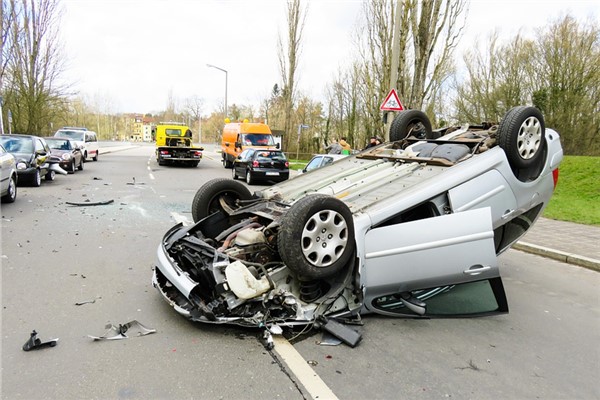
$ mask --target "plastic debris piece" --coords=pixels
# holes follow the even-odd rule
[[[323,331],[322,334],[321,340],[316,342],[317,345],[326,346],[337,346],[341,344],[342,340],[334,336],[326,331]]]
[[[88,201],[86,202],[66,202],[66,204],[76,206],[93,206],[106,205],[110,204],[114,202],[114,200],[110,199],[112,200],[93,202]]]
[[[78,306],[82,306],[80,305],[95,303],[96,299],[92,299],[94,300],[88,300],[80,302],[76,302],[75,305]]]
[[[274,347],[274,343],[271,332],[267,329],[263,330],[263,334],[260,338],[261,341],[266,350],[272,350]]]
[[[37,336],[37,331],[33,330],[29,338],[22,348],[25,351],[35,350],[47,347],[55,347],[59,339],[58,338],[52,339],[46,342],[42,342]]]
[[[138,333],[134,336],[143,336],[157,332],[156,330],[145,326],[136,320],[133,320],[129,322],[124,324],[119,324],[118,327],[111,324],[108,324],[104,327],[108,330],[101,336],[87,335],[95,341],[104,340],[113,340],[126,339],[129,337],[126,333],[131,334],[134,330]]]

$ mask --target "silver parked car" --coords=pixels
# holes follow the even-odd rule
[[[168,231],[158,247],[153,284],[176,311],[195,321],[265,327],[317,324],[327,330],[330,321],[355,318],[368,313],[407,317],[474,316],[509,312],[496,257],[524,235],[543,211],[554,191],[563,154],[558,133],[545,127],[541,113],[534,107],[511,108],[499,124],[462,125],[433,131],[425,114],[416,110],[401,111],[392,123],[389,143],[350,156],[277,185],[251,194],[243,183],[225,179],[211,180],[199,189],[192,202],[193,226],[177,225]]]
[[[18,177],[17,174],[16,162],[14,156],[6,151],[6,150],[0,143],[0,191],[1,201],[4,203],[11,203],[15,201],[17,196],[17,181]]]

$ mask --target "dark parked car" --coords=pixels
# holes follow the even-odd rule
[[[289,164],[284,153],[278,150],[251,149],[243,150],[234,162],[232,172],[233,180],[243,176],[248,184],[252,184],[258,181],[266,181],[281,182],[289,179]]]
[[[2,145],[0,145],[0,191],[1,201],[4,203],[11,203],[15,201],[17,196],[17,175],[16,162],[14,156],[6,151]]]
[[[61,138],[53,137],[51,138],[45,138],[51,151],[52,156],[58,158],[60,167],[72,174],[75,173],[76,169],[83,170],[84,166],[83,153],[82,155],[81,149],[75,142],[67,138]]]
[[[0,135],[0,144],[10,153],[16,158],[18,179],[19,184],[29,184],[36,187],[41,185],[41,179],[43,175],[46,180],[50,181],[54,180],[56,172],[66,175],[66,171],[59,167],[57,162],[53,162],[49,158],[51,152],[45,140],[41,137],[30,135],[9,134],[11,135]]]

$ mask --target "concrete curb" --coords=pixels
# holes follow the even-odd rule
[[[596,271],[600,273],[600,260],[590,258],[571,253],[564,252],[549,248],[521,241],[514,244],[512,248],[534,254],[571,264],[576,265]]]

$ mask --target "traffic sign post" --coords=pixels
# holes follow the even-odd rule
[[[380,108],[381,111],[401,111],[405,109],[399,99],[398,95],[395,89],[391,89],[384,101],[381,105]]]

